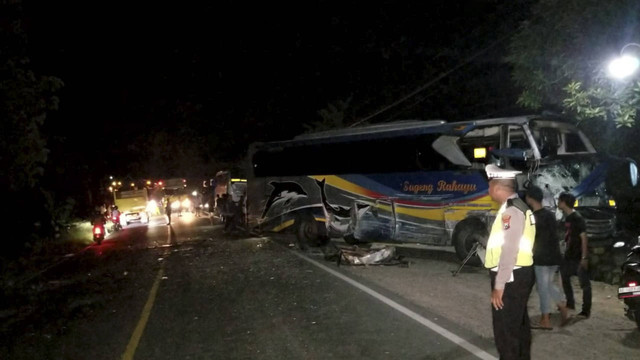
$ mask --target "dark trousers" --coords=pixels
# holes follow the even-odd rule
[[[567,306],[571,308],[575,308],[575,300],[571,283],[571,276],[578,276],[579,281],[583,294],[582,312],[590,315],[592,303],[592,292],[588,269],[581,268],[579,260],[571,260],[565,259],[560,269],[563,288],[567,301]]]
[[[225,231],[230,230],[234,230],[235,226],[235,219],[234,215],[227,215],[225,216],[224,217],[224,229]]]
[[[529,317],[527,309],[527,303],[535,281],[535,276],[533,266],[528,266],[517,269],[513,271],[514,281],[506,284],[502,299],[504,304],[503,309],[497,310],[491,306],[492,311],[493,327],[495,342],[501,360],[524,359],[530,359],[531,341],[531,333]],[[491,284],[491,289],[494,289],[496,272],[490,270]]]

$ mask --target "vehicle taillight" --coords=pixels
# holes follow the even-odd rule
[[[100,227],[95,227],[94,230],[94,234],[101,234],[101,230]]]
[[[638,286],[638,283],[635,281],[630,281],[627,283],[627,287],[634,287]]]

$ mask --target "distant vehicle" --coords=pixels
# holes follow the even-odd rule
[[[182,178],[168,178],[170,179],[161,180],[159,181],[159,185],[162,189],[169,190],[179,190],[187,187],[187,183],[186,179]]]
[[[162,193],[163,202],[170,198],[172,202],[171,205],[172,211],[176,212],[179,216],[184,211],[193,211],[193,203],[187,190],[187,180],[183,178],[169,178],[158,182]]]
[[[616,219],[616,194],[637,187],[637,166],[633,160],[599,155],[585,135],[573,125],[556,117],[546,116],[521,116],[517,117],[450,122],[440,121],[407,121],[305,134],[288,141],[252,144],[249,152],[248,201],[248,221],[254,232],[294,231],[301,246],[323,244],[330,238],[343,238],[349,243],[368,242],[415,243],[454,247],[459,258],[464,259],[476,250],[482,250],[499,206],[488,195],[488,183],[484,169],[487,164],[495,164],[503,168],[520,170],[524,173],[517,179],[521,191],[530,184],[536,184],[546,190],[545,203],[554,209],[556,196],[563,191],[571,191],[578,199],[578,209],[586,218],[590,240],[609,239],[617,236]],[[479,264],[482,256],[471,261]]]
[[[122,226],[128,225],[132,222],[140,222],[144,224],[149,223],[149,214],[147,210],[149,205],[149,196],[147,188],[135,190],[122,190],[114,192],[114,203],[118,208],[120,212],[120,222]]]
[[[239,177],[234,177],[231,171],[225,171],[218,171],[215,176],[215,190],[214,192],[216,197],[218,196],[222,197],[223,194],[228,194],[231,201],[237,203],[241,201],[243,202],[242,207],[246,207],[247,181],[245,178]],[[219,213],[219,208],[215,210]]]
[[[235,202],[239,201],[242,196],[246,194],[246,188],[247,180],[241,176],[238,176],[238,174],[233,174],[229,171],[218,171],[215,176],[215,196],[221,196],[226,193],[230,195]]]

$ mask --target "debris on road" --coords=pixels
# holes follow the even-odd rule
[[[335,256],[338,266],[343,264],[367,266],[372,265],[403,265],[408,266],[408,261],[402,259],[404,258],[396,254],[396,248],[392,246],[387,246],[377,249],[362,249],[355,245],[348,247],[338,247],[338,251]]]

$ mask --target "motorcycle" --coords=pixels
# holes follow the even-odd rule
[[[618,298],[623,299],[625,306],[625,314],[630,320],[635,321],[639,330],[640,330],[640,237],[638,237],[638,244],[632,245],[628,245],[623,242],[619,242],[614,245],[614,247],[630,247],[629,251],[624,262],[621,266],[621,282],[618,291]]]
[[[105,236],[105,230],[104,225],[100,224],[95,224],[93,227],[93,232],[92,230],[93,236],[93,241],[100,245],[103,240],[104,240]]]
[[[115,232],[123,229],[121,224],[119,216],[112,216],[113,227],[113,231]]]

